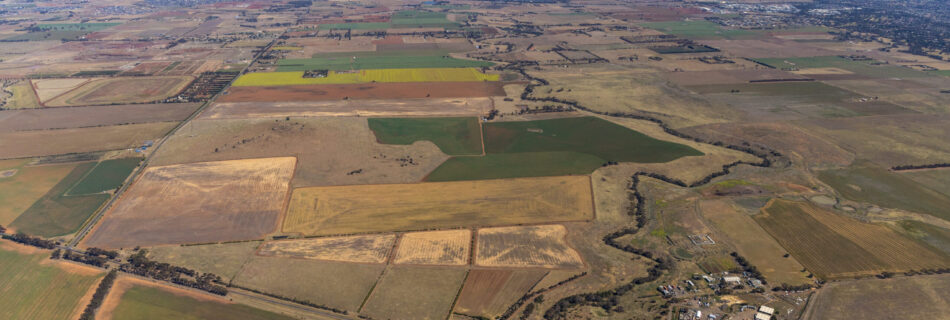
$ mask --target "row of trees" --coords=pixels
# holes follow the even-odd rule
[[[146,250],[139,250],[127,259],[127,263],[124,263],[119,266],[119,270],[125,272],[151,278],[158,280],[171,282],[180,285],[194,288],[223,296],[227,294],[227,289],[223,286],[215,284],[222,282],[219,276],[209,273],[201,274],[193,270],[160,262],[152,261],[146,257]]]
[[[84,310],[79,319],[80,320],[91,320],[95,319],[95,312],[101,305],[114,283],[117,276],[117,270],[111,270],[100,282],[94,295],[89,303]]]
[[[751,275],[751,277],[755,278],[759,280],[764,284],[768,284],[765,278],[757,268],[753,265],[745,258],[740,255],[736,252],[732,252],[731,255],[736,262],[741,267],[743,271]]]
[[[896,171],[922,169],[945,168],[950,167],[950,163],[933,163],[935,164],[913,165],[900,165],[892,167],[891,170]]]
[[[32,237],[23,233],[19,232],[13,235],[3,235],[3,238],[19,243],[45,249],[53,249],[57,247],[58,243],[54,241],[48,240],[43,239],[38,237]]]
[[[579,278],[587,275],[586,271],[568,278],[546,288],[543,288],[533,292],[528,292],[506,310],[507,311],[497,318],[500,319],[508,319],[523,305],[530,299],[534,298],[533,302],[524,308],[521,318],[523,319],[528,317],[535,310],[535,305],[544,301],[542,297],[539,301],[538,297],[541,297],[543,293],[554,289]]]

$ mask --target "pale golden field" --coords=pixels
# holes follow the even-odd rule
[[[90,80],[86,78],[65,78],[63,79],[36,79],[31,81],[33,86],[40,101],[44,102],[79,86]]]
[[[593,218],[592,198],[588,176],[553,177],[408,184],[382,185],[367,185],[297,188],[293,193],[283,226],[283,232],[311,235],[326,235],[399,231],[428,230],[442,228],[521,224],[526,223],[555,222],[587,220]]]
[[[151,102],[164,99],[180,92],[194,79],[189,76],[163,76],[155,77],[104,78],[88,82],[51,100],[45,103],[49,106],[71,106]]]
[[[467,229],[455,230],[420,232],[407,233],[402,236],[399,242],[395,258],[393,262],[397,264],[465,265],[468,261],[472,233]]]
[[[259,248],[257,254],[263,256],[276,256],[347,262],[372,263],[385,263],[395,241],[395,234],[375,234],[373,235],[364,235],[307,239],[299,239],[267,242]]]
[[[485,228],[478,230],[477,250],[475,257],[475,264],[479,266],[496,267],[529,267],[552,268],[581,268],[584,264],[579,253],[569,246],[565,240],[568,230],[562,225],[541,225],[537,226]]]
[[[283,157],[209,162],[151,167],[135,182],[103,218],[101,223],[85,241],[90,246],[109,248],[259,239],[276,228],[296,161],[294,157]]]

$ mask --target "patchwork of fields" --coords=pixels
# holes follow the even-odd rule
[[[404,82],[460,82],[483,81],[499,81],[499,75],[483,73],[474,68],[413,68],[408,69],[368,69],[351,72],[331,71],[324,77],[304,78],[304,71],[294,72],[274,72],[245,74],[236,80],[233,85],[238,87],[245,86],[277,86],[323,84],[344,84]]]

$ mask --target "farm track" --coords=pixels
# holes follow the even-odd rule
[[[68,242],[67,247],[73,250],[86,235],[97,225],[99,221],[123,194],[134,181],[140,177],[156,152],[168,139],[191,121],[196,118],[220,96],[237,78],[236,76],[227,86],[214,96],[205,101],[200,107],[187,118],[182,121],[167,134],[155,143],[151,152],[146,156],[142,162],[130,176],[130,177],[96,213],[91,217],[85,223],[72,239]],[[257,53],[252,61],[241,72],[245,71],[251,66],[266,52],[276,43],[277,39],[270,42],[267,46]]]

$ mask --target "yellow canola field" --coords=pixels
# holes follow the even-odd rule
[[[355,72],[343,72],[329,71],[327,76],[322,78],[303,78],[304,71],[292,72],[269,72],[244,74],[234,82],[233,86],[275,86],[321,84],[352,84],[376,82],[463,82],[486,81],[499,81],[499,75],[483,73],[474,68],[410,68],[406,69],[368,69]]]

